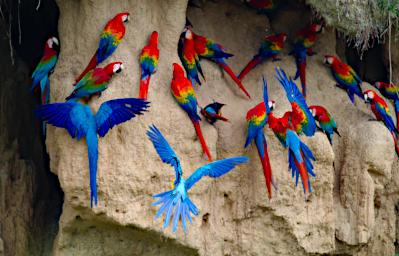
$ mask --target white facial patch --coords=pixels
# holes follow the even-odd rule
[[[188,39],[192,39],[192,32],[189,30],[187,30],[185,34],[185,38]]]
[[[51,38],[47,40],[47,44],[49,48],[52,48],[53,44],[53,39]]]
[[[123,65],[121,64],[115,64],[113,67],[113,73],[117,73],[121,71],[123,69]]]
[[[373,99],[374,97],[374,93],[371,91],[367,93],[368,98]]]
[[[122,18],[122,22],[125,22],[129,21],[129,15],[123,15]]]

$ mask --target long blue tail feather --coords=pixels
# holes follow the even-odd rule
[[[89,166],[90,174],[89,172],[90,180],[90,206],[93,207],[93,202],[95,206],[96,205],[98,204],[97,187],[97,171],[98,149],[98,139],[96,131],[92,130],[88,130],[86,139],[88,150]]]

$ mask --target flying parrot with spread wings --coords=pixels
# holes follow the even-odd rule
[[[276,68],[277,78],[280,83],[283,87],[286,93],[286,95],[291,105],[290,119],[289,120],[295,132],[299,135],[305,134],[307,136],[312,136],[315,134],[317,126],[314,118],[307,105],[306,101],[293,80],[287,77],[286,73],[280,68]]]
[[[159,56],[158,41],[158,32],[154,31],[151,35],[149,44],[144,47],[141,52],[140,58],[141,72],[140,89],[139,94],[139,98],[147,99],[150,80],[151,75],[155,73],[157,69]]]
[[[297,70],[294,80],[300,78],[301,83],[302,87],[302,93],[306,99],[306,63],[307,55],[313,55],[314,53],[312,48],[315,43],[316,39],[316,34],[321,31],[322,27],[320,24],[313,23],[308,26],[297,33],[294,44],[294,49],[289,54],[294,56],[296,62]]]
[[[398,133],[398,131],[391,116],[391,113],[388,105],[383,98],[378,95],[377,93],[372,90],[367,90],[363,93],[365,102],[370,104],[371,105],[371,109],[377,120],[383,122],[390,132],[393,138],[396,152],[399,157]]]
[[[171,82],[171,90],[172,94],[180,107],[186,112],[192,122],[204,152],[206,154],[209,161],[212,161],[212,157],[202,133],[200,125],[200,121],[201,119],[197,112],[197,105],[198,105],[193,86],[189,79],[185,77],[183,68],[179,64],[173,63],[173,78]]]
[[[399,86],[397,86],[391,83],[377,82],[374,85],[381,93],[384,97],[393,101],[395,109],[397,125],[396,126],[398,130],[399,128]]]
[[[100,36],[100,40],[98,48],[87,66],[84,70],[78,77],[76,80],[76,82],[80,81],[88,72],[104,61],[110,56],[111,56],[116,49],[120,43],[125,34],[125,28],[124,23],[127,23],[129,20],[129,13],[125,12],[118,14],[106,24]]]
[[[255,142],[262,165],[263,170],[269,199],[273,198],[272,197],[272,190],[271,186],[274,184],[272,176],[272,172],[267,148],[267,142],[264,133],[264,127],[267,123],[270,110],[273,106],[273,102],[268,100],[267,84],[265,79],[263,77],[263,101],[248,111],[246,116],[247,124],[247,136],[244,148],[246,148],[250,145],[252,141],[256,141]]]
[[[55,37],[50,37],[46,42],[42,58],[41,59],[32,74],[32,83],[31,90],[33,91],[40,87],[41,97],[41,103],[46,105],[49,101],[50,91],[50,85],[49,76],[53,73],[55,66],[57,62],[60,49],[60,45],[59,40]]]
[[[200,113],[203,115],[208,122],[209,123],[213,125],[215,123],[219,120],[226,122],[228,122],[228,119],[223,116],[221,112],[221,109],[225,104],[220,103],[215,101],[215,102],[212,103],[207,105],[206,107],[202,108],[201,109]]]
[[[98,147],[98,136],[104,137],[110,129],[117,125],[127,121],[134,117],[143,113],[148,107],[148,102],[141,99],[128,98],[116,99],[104,102],[100,107],[96,114],[93,114],[89,106],[78,101],[70,101],[63,103],[56,103],[41,105],[35,112],[38,118],[54,126],[66,129],[72,138],[79,140],[85,137],[88,150],[90,185],[90,206],[97,205],[98,201],[97,192],[97,185],[96,181],[97,173]]]
[[[221,44],[217,43],[210,39],[193,33],[194,45],[195,50],[197,54],[200,59],[206,59],[212,61],[218,65],[228,74],[241,90],[245,93],[248,98],[250,98],[250,95],[242,83],[236,76],[230,67],[226,62],[225,59],[232,57],[234,55],[224,51],[224,47]]]
[[[280,60],[276,56],[281,53],[282,49],[284,48],[284,44],[287,37],[286,33],[280,33],[274,35],[266,36],[264,42],[262,42],[261,46],[258,51],[258,52],[252,59],[244,68],[237,77],[239,80],[243,80],[246,75],[257,66],[263,62],[270,58],[274,61]]]
[[[174,233],[177,229],[179,221],[181,221],[184,231],[186,232],[187,226],[187,220],[192,223],[191,213],[196,216],[199,214],[199,210],[189,197],[188,192],[201,178],[207,176],[213,178],[217,178],[227,173],[233,169],[238,165],[242,164],[248,161],[248,157],[234,157],[216,161],[205,165],[193,172],[189,178],[185,180],[183,177],[183,173],[179,158],[160,131],[154,126],[150,126],[147,134],[162,161],[172,166],[175,171],[175,180],[173,185],[173,189],[153,196],[155,198],[160,198],[152,204],[153,206],[160,205],[160,207],[156,215],[157,218],[164,214],[163,228],[167,228],[173,215],[173,231]]]
[[[86,102],[90,100],[92,95],[101,95],[102,92],[107,89],[111,79],[114,74],[120,73],[123,69],[123,64],[120,62],[114,62],[109,64],[103,68],[96,68],[88,72],[76,85],[73,91],[66,99],[67,101],[83,99]]]
[[[324,107],[316,105],[312,105],[314,106],[309,106],[309,108],[315,120],[319,122],[319,126],[318,129],[324,133],[325,133],[331,145],[333,144],[333,138],[334,132],[339,136],[341,136],[339,132],[338,131],[337,126],[335,121],[330,114]]]
[[[337,83],[336,86],[346,91],[352,103],[355,104],[355,100],[354,95],[356,95],[361,98],[363,97],[361,86],[362,82],[361,78],[357,75],[353,68],[339,60],[336,56],[326,55],[324,59],[324,63],[329,66],[332,74]]]

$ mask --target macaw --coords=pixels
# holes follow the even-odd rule
[[[151,75],[155,73],[157,69],[159,56],[158,41],[158,32],[153,31],[151,35],[149,44],[144,47],[141,52],[140,58],[141,72],[140,89],[139,94],[139,98],[147,99],[150,80]]]
[[[248,157],[234,157],[216,161],[205,165],[193,172],[189,178],[185,180],[183,177],[183,173],[179,158],[160,131],[153,124],[147,132],[147,135],[151,141],[162,162],[169,164],[175,169],[175,180],[173,185],[173,189],[153,196],[155,198],[160,198],[152,204],[154,206],[161,205],[155,217],[158,218],[165,213],[163,228],[167,228],[173,214],[173,232],[176,232],[178,225],[180,219],[185,233],[186,231],[186,220],[192,222],[191,214],[196,216],[199,214],[199,210],[189,197],[188,192],[202,177],[207,176],[213,178],[217,178],[229,172],[238,165],[248,162]]]
[[[282,118],[275,117],[272,111],[275,107],[274,102],[270,103],[274,105],[268,117],[268,121],[269,127],[274,133],[280,142],[282,143],[283,147],[288,148],[288,158],[289,168],[292,172],[292,177],[296,177],[296,184],[297,186],[300,175],[302,181],[305,197],[305,201],[308,195],[311,191],[311,185],[309,175],[315,177],[313,170],[312,160],[314,161],[315,159],[310,149],[300,139],[293,129],[289,121],[291,113],[287,111]]]
[[[295,132],[300,135],[304,134],[307,136],[312,136],[315,134],[317,126],[314,117],[310,111],[305,99],[298,89],[295,83],[292,79],[287,77],[286,73],[280,68],[276,68],[277,78],[280,83],[283,87],[286,93],[288,99],[291,104],[291,108],[290,121]]]
[[[367,90],[363,93],[365,102],[370,104],[371,105],[371,109],[375,116],[378,121],[382,121],[386,127],[387,127],[391,134],[393,138],[397,155],[399,156],[398,134],[398,130],[399,129],[395,128],[395,125],[391,116],[391,113],[388,105],[382,97],[381,97],[375,92],[371,90]]]
[[[212,161],[212,157],[202,133],[200,125],[200,121],[201,119],[197,112],[197,105],[198,105],[193,86],[189,79],[185,77],[184,72],[182,68],[179,64],[173,63],[173,78],[171,82],[171,91],[173,96],[177,102],[180,107],[186,112],[192,122],[204,152],[206,154],[209,161]]]
[[[320,24],[312,23],[311,25],[299,31],[297,34],[294,45],[294,49],[289,54],[294,56],[296,63],[297,71],[294,80],[300,78],[301,83],[302,87],[302,93],[306,99],[306,63],[307,55],[314,55],[312,48],[316,40],[316,34],[321,31],[322,26]]]
[[[339,136],[341,136],[339,132],[338,131],[337,126],[335,121],[330,114],[325,108],[321,106],[313,105],[314,106],[309,106],[309,108],[316,121],[318,121],[319,125],[318,129],[324,133],[325,133],[331,145],[333,144],[333,136],[334,132]]]
[[[241,90],[245,93],[248,98],[251,98],[250,95],[240,80],[236,76],[232,70],[224,60],[234,55],[224,51],[224,47],[220,44],[216,43],[212,40],[203,36],[198,35],[193,32],[194,44],[195,50],[199,58],[203,58],[211,61],[217,64],[228,74]]]
[[[98,136],[104,137],[110,129],[117,125],[129,120],[140,114],[148,108],[148,102],[141,99],[129,98],[117,99],[104,102],[94,116],[89,106],[78,101],[70,101],[63,103],[56,103],[41,105],[35,112],[37,117],[43,121],[57,127],[66,129],[72,138],[79,140],[85,136],[88,150],[90,181],[90,206],[97,205],[98,202],[96,178],[97,174],[98,147]]]
[[[251,7],[256,9],[262,13],[268,13],[273,10],[274,10],[276,6],[275,5],[273,2],[273,0],[245,0],[246,3]]]
[[[384,97],[393,101],[395,108],[396,118],[397,124],[396,126],[398,130],[399,128],[399,86],[397,86],[391,83],[377,82],[374,85],[381,93]]]
[[[273,182],[272,173],[270,162],[267,149],[267,143],[266,139],[264,135],[264,127],[268,120],[268,116],[273,106],[273,102],[268,102],[267,83],[263,77],[263,101],[248,111],[246,116],[247,124],[247,136],[246,141],[244,147],[246,148],[250,145],[252,141],[256,141],[255,142],[262,165],[269,199],[273,198],[272,197],[272,191],[271,187]]]
[[[50,84],[49,77],[53,72],[58,59],[60,48],[59,40],[55,37],[50,37],[46,42],[43,54],[43,56],[36,67],[32,75],[32,83],[31,90],[35,90],[40,84],[41,98],[41,103],[46,105],[49,101],[50,91]]]
[[[221,108],[226,104],[223,104],[218,102],[214,102],[210,104],[208,104],[205,108],[201,108],[201,110],[200,112],[205,118],[208,122],[209,123],[213,125],[213,124],[219,120],[223,121],[228,122],[228,119],[221,115]]]
[[[262,42],[261,46],[258,51],[258,55],[257,53],[252,59],[244,68],[237,77],[238,77],[239,80],[243,80],[246,75],[253,69],[258,65],[270,58],[274,61],[278,61],[277,55],[281,52],[284,47],[284,44],[286,40],[287,36],[285,33],[280,33],[274,35],[266,36],[264,42]]]
[[[346,91],[352,103],[355,104],[355,100],[354,95],[356,95],[361,98],[363,97],[361,86],[362,82],[361,78],[357,75],[353,68],[339,60],[336,56],[325,55],[324,62],[328,67],[329,65],[332,75],[337,82],[336,86]]]
[[[125,34],[125,28],[124,23],[127,23],[129,20],[129,13],[126,12],[118,14],[106,24],[101,34],[98,48],[87,66],[84,70],[79,76],[76,80],[76,83],[82,79],[88,72],[104,61],[110,56],[111,56],[116,49],[120,43]]]
[[[191,81],[192,85],[198,84],[201,85],[201,84],[200,80],[198,76],[198,72],[202,73],[202,69],[200,65],[199,57],[195,49],[193,32],[192,31],[189,27],[185,27],[184,32],[184,38],[183,42],[181,46],[181,53],[179,53],[179,56],[184,68],[185,69],[187,74],[187,78]]]
[[[84,99],[86,102],[90,99],[92,95],[101,95],[101,92],[107,89],[111,79],[114,74],[120,73],[123,69],[123,64],[120,62],[114,62],[109,64],[103,68],[96,68],[88,72],[76,85],[73,91],[66,99],[67,101],[74,100]]]

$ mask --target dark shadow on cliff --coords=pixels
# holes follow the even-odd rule
[[[56,3],[52,0],[42,0],[38,9],[36,11],[39,1],[33,0],[4,0],[0,2],[1,7],[0,26],[3,35],[0,40],[1,61],[0,78],[1,83],[0,90],[0,147],[2,172],[0,178],[0,190],[5,193],[0,193],[0,237],[3,241],[5,255],[17,255],[23,251],[27,255],[51,255],[52,245],[58,230],[58,222],[62,210],[63,194],[58,179],[49,169],[49,161],[42,132],[41,125],[34,116],[33,111],[39,103],[39,95],[30,93],[30,76],[41,56],[46,39],[51,35],[57,35],[57,25],[59,13]],[[14,51],[10,52],[10,34]]]

